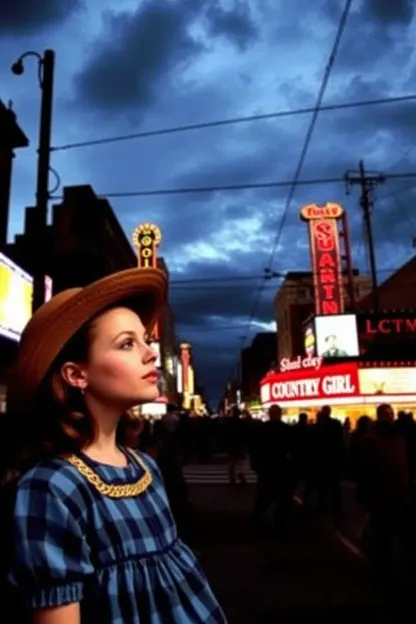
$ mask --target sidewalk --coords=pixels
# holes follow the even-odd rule
[[[377,588],[370,570],[361,559],[352,555],[332,533],[317,523],[309,521],[300,507],[296,507],[290,536],[279,541],[270,536],[254,537],[248,529],[250,504],[255,490],[252,486],[234,488],[221,486],[191,486],[193,502],[196,513],[198,544],[202,564],[231,624],[268,624],[290,621],[308,622],[319,617],[321,622],[351,622],[351,618],[364,616],[368,622],[403,622],[397,609],[399,601],[390,599]],[[407,609],[401,600],[400,608]]]

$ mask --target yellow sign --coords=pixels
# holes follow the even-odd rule
[[[344,211],[343,207],[339,204],[333,203],[327,203],[322,205],[318,204],[309,204],[302,207],[300,211],[301,218],[306,221],[318,219],[338,219],[343,215]]]
[[[30,319],[32,314],[33,279],[29,275],[8,258],[4,254],[0,253],[0,334],[14,340],[18,341],[25,326]]]
[[[145,223],[135,228],[132,238],[133,243],[137,249],[138,262],[138,266],[142,268],[155,268],[157,265],[157,248],[160,244],[162,238],[161,231],[156,225],[149,223]]]

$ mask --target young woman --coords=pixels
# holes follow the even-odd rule
[[[127,414],[130,407],[157,399],[156,355],[147,343],[147,338],[164,303],[167,285],[165,275],[157,269],[132,269],[109,276],[83,289],[74,289],[58,294],[36,312],[23,332],[14,380],[10,393],[10,406],[18,419],[19,451],[11,468],[20,471],[14,511],[14,536],[11,581],[18,589],[36,624],[224,624],[226,620],[194,555],[178,538],[158,468],[149,456],[128,450],[137,437],[139,421]]]

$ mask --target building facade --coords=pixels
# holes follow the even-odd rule
[[[291,358],[304,352],[303,324],[314,312],[314,285],[312,272],[301,271],[297,272],[288,272],[274,298],[274,310],[278,331],[276,358],[278,362],[282,358]],[[355,269],[354,274],[354,294],[356,305],[359,300],[368,295],[371,290],[371,281],[368,276],[362,275]],[[344,279],[344,286],[345,308],[349,309],[350,303],[346,279]]]
[[[277,336],[276,332],[265,332],[256,334],[250,346],[245,348],[241,352],[240,364],[241,372],[241,400],[245,403],[249,403],[257,401],[259,397],[259,393],[260,381],[270,369],[276,367],[277,357]]]
[[[415,255],[379,285],[377,290],[378,296],[377,298],[379,310],[395,310],[399,309],[406,310],[416,310],[416,257]],[[358,311],[374,311],[375,304],[375,300],[371,293],[371,287],[357,299],[356,307]]]
[[[28,139],[18,124],[15,113],[0,100],[0,250],[2,250],[7,242],[8,226],[10,207],[10,198],[12,179],[12,168],[15,149],[27,147],[29,143]]]
[[[134,250],[117,219],[109,201],[98,197],[90,185],[65,187],[63,191],[63,201],[52,208],[52,222],[46,229],[42,246],[47,274],[51,277],[54,293],[73,287],[84,286],[111,273],[136,266],[137,262]],[[30,273],[35,261],[33,255],[37,247],[31,243],[36,235],[34,224],[34,207],[27,207],[25,215],[25,232],[16,236],[15,242],[7,245],[5,253]]]

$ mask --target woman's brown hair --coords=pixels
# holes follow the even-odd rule
[[[94,328],[94,318],[75,334],[58,355],[38,390],[32,409],[27,414],[13,415],[15,435],[13,459],[9,468],[17,468],[20,472],[42,458],[54,456],[63,456],[80,450],[94,441],[96,434],[96,424],[85,403],[81,391],[68,385],[61,375],[62,365],[66,362],[87,362]],[[132,447],[137,445],[142,426],[142,420],[126,412],[120,419],[117,432],[117,440],[119,444]]]

